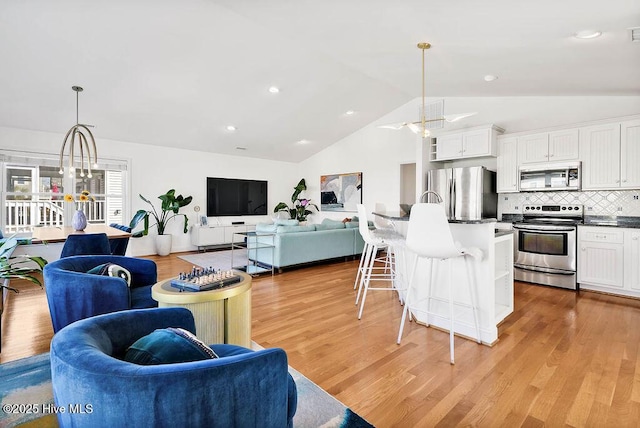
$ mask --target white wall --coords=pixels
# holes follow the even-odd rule
[[[372,211],[377,203],[384,203],[389,210],[397,209],[400,197],[401,164],[415,162],[420,139],[408,130],[377,129],[378,125],[418,119],[418,109],[421,99],[417,98],[297,165],[289,163],[215,154],[101,139],[99,129],[95,130],[100,158],[131,159],[131,179],[130,192],[132,205],[129,215],[136,210],[147,207],[136,195],[141,194],[152,200],[172,187],[182,194],[194,196],[194,202],[183,210],[194,225],[198,216],[193,210],[196,205],[205,210],[205,177],[212,176],[269,180],[269,211],[280,201],[288,202],[294,187],[300,178],[306,178],[309,189],[305,195],[318,205],[320,201],[319,179],[321,175],[363,171],[363,198],[368,210]],[[515,97],[445,98],[445,110],[447,114],[474,111],[479,113],[456,124],[447,124],[445,131],[493,123],[511,133],[572,124],[640,113],[640,96],[628,97]],[[63,136],[59,134],[0,127],[0,148],[55,153],[59,151]],[[193,250],[188,235],[180,234],[180,224],[175,222],[169,227],[174,236],[173,252]],[[130,240],[131,255],[143,255],[155,253],[152,237]],[[354,213],[333,213],[310,216],[310,221],[319,222],[324,217],[337,218],[352,217]],[[466,164],[495,164],[495,159],[466,160]],[[245,221],[258,222],[269,218],[249,217]],[[227,217],[222,222],[235,220]]]
[[[102,139],[99,136],[99,128],[94,132],[98,149],[98,158],[130,159],[131,173],[129,192],[131,206],[124,219],[129,219],[136,210],[150,208],[137,196],[141,194],[159,206],[161,201],[157,197],[172,188],[184,196],[193,196],[193,202],[180,212],[188,215],[190,225],[196,224],[198,217],[206,212],[206,176],[268,180],[268,213],[280,201],[289,201],[293,188],[297,183],[297,164],[216,154]],[[60,134],[0,127],[0,148],[43,153],[58,153],[64,136]],[[197,249],[190,244],[190,235],[181,233],[181,222],[172,220],[167,230],[174,235],[172,252],[188,251]],[[153,236],[130,240],[128,254],[137,256],[155,253]],[[236,220],[243,220],[249,223],[268,221],[270,216],[251,216],[243,218],[221,217],[217,219],[222,223],[229,223]],[[199,214],[194,211],[195,205],[201,208]],[[210,218],[210,224],[216,224],[216,218]]]
[[[400,164],[416,162],[418,138],[407,129],[397,131],[377,128],[377,125],[418,120],[418,107],[422,100],[418,98],[390,113],[303,162],[299,166],[299,171],[308,180],[309,196],[318,202],[320,196],[319,176],[325,174],[363,171],[363,199],[368,211],[372,211],[378,202],[384,203],[389,210],[397,210],[400,199]],[[626,116],[640,113],[640,96],[613,97],[491,97],[469,98],[445,98],[445,114],[473,112],[477,114],[454,124],[446,124],[442,132],[488,124],[494,124],[505,129],[505,134],[573,124],[616,117]],[[451,163],[457,166],[483,165],[495,171],[496,158],[478,158]],[[324,217],[336,218],[351,217],[354,213],[322,213],[314,222]],[[431,103],[437,99],[426,99]],[[444,164],[437,163],[438,168]]]

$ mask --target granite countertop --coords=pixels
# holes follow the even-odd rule
[[[373,212],[372,214],[389,220],[398,221],[409,221],[409,216],[399,212],[391,212],[387,211],[385,212]],[[488,219],[472,220],[449,220],[448,222],[452,224],[483,224],[488,223],[497,222],[497,218],[486,218]]]
[[[504,236],[509,234],[513,234],[515,232],[512,230],[496,230],[495,235],[496,239],[498,237]]]
[[[640,217],[620,216],[584,216],[584,226],[620,227],[625,228],[640,228]]]
[[[588,226],[614,227],[631,228],[640,228],[640,217],[624,216],[607,216],[585,215],[583,225]],[[521,222],[524,217],[520,214],[503,214],[501,222]]]
[[[480,224],[493,223],[497,222],[497,218],[485,218],[487,219],[471,220],[450,220],[447,222],[454,224]]]

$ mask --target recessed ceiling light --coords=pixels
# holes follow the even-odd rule
[[[227,125],[225,129],[230,132],[232,132],[236,131],[237,128],[235,126],[231,125]]]
[[[274,93],[278,93],[280,92],[279,88],[275,86],[270,86],[272,87],[269,87],[268,91],[271,93],[276,94]]]
[[[311,143],[309,142],[311,141],[304,139],[297,141],[297,144],[303,145],[307,144]]]
[[[498,79],[498,77],[494,75],[485,75],[484,78],[485,81],[489,82],[494,81]]]
[[[602,32],[598,31],[590,30],[585,30],[574,33],[574,37],[580,39],[589,39],[596,38],[602,35]]]
[[[349,110],[345,112],[345,115],[349,115],[348,116],[356,114],[355,113],[355,111],[353,110]]]

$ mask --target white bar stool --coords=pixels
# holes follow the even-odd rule
[[[358,288],[356,300],[356,307],[362,294],[358,319],[361,319],[367,294],[369,290],[389,290],[402,291],[397,286],[397,279],[395,259],[392,255],[388,260],[377,259],[377,254],[379,249],[386,248],[388,253],[393,253],[393,247],[397,247],[403,245],[404,238],[400,234],[381,233],[376,230],[369,230],[367,215],[364,205],[358,204],[357,206],[359,219],[359,231],[362,236],[365,243],[358,270],[355,287],[358,283]],[[389,281],[390,285],[386,287],[370,287],[371,281]],[[381,261],[385,264],[382,266],[375,266],[375,261]]]
[[[477,306],[475,280],[472,269],[473,265],[469,264],[469,257],[481,260],[483,256],[482,250],[475,248],[459,248],[454,241],[444,209],[442,205],[431,203],[421,203],[413,205],[410,216],[406,240],[406,248],[416,255],[411,271],[409,285],[405,299],[405,304],[397,341],[400,345],[407,312],[411,321],[410,304],[411,292],[416,290],[415,277],[416,267],[419,259],[430,259],[432,264],[431,277],[427,282],[427,318],[429,313],[431,299],[437,299],[431,296],[431,283],[435,277],[433,270],[435,262],[447,261],[448,269],[448,294],[450,329],[450,362],[454,365],[454,310],[453,287],[451,280],[451,260],[458,257],[464,257],[468,279],[467,284],[470,295],[471,305],[475,325],[477,342],[481,343]]]

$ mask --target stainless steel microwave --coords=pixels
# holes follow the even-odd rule
[[[580,162],[571,162],[567,163],[553,163],[522,165],[519,169],[519,187],[520,191],[577,191],[581,189],[581,166]]]

